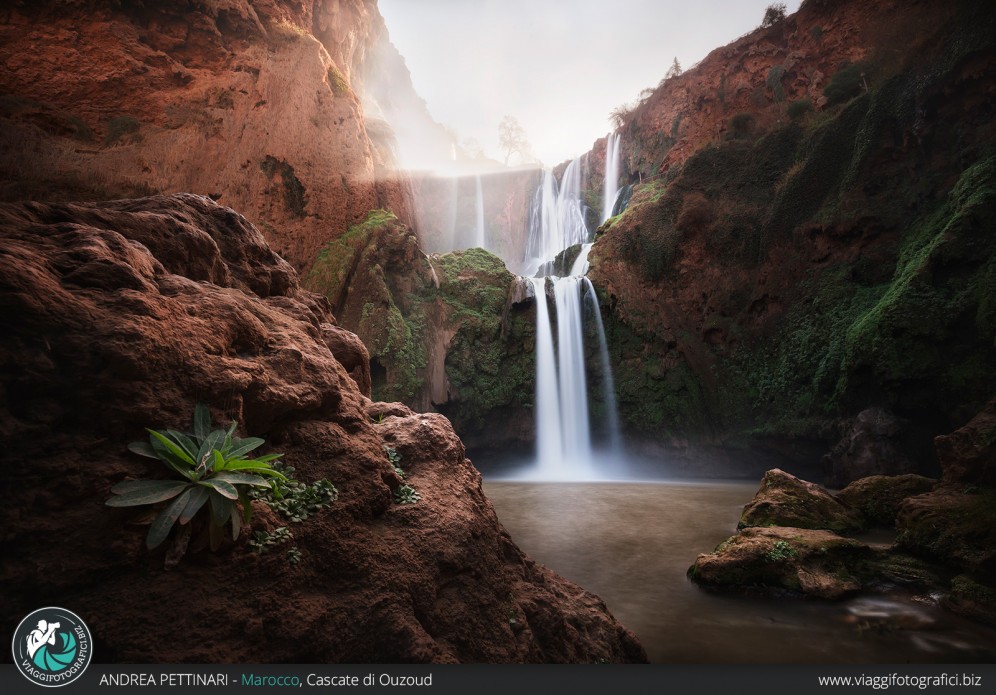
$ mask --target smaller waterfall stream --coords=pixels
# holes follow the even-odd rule
[[[618,183],[620,168],[620,135],[616,133],[609,133],[606,138],[605,183],[604,182],[603,203],[601,222],[603,223],[611,217],[619,192]]]
[[[479,248],[487,249],[487,243],[485,227],[484,211],[483,188],[481,175],[479,173],[476,177],[476,195],[475,208],[476,218],[475,239],[472,245]]]
[[[603,398],[606,409],[606,423],[608,428],[609,442],[611,453],[617,455],[622,453],[622,445],[620,433],[618,412],[615,394],[614,378],[608,356],[607,343],[597,295],[591,282],[586,276],[583,280],[585,285],[590,308],[596,324],[599,343],[599,350],[602,374],[602,380]]]

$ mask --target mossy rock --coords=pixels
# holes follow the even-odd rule
[[[897,518],[897,545],[910,553],[936,559],[953,568],[961,568],[969,571],[996,572],[996,488],[962,487],[944,486],[926,494],[908,498],[902,502]]]
[[[804,529],[825,529],[839,533],[863,530],[865,526],[864,520],[858,511],[841,502],[819,485],[802,480],[779,469],[773,469],[766,473],[754,498],[745,507],[738,524],[739,529],[750,527],[789,526]]]
[[[766,592],[789,591],[819,598],[837,599],[860,591],[862,584],[854,569],[873,557],[873,551],[860,542],[842,537],[828,531],[774,526],[765,528],[747,528],[720,544],[713,553],[699,555],[687,574],[696,583],[714,588],[759,590]]]
[[[996,587],[982,582],[972,576],[963,574],[957,576],[952,580],[949,594],[944,598],[944,606],[957,613],[986,624],[996,626]]]
[[[893,527],[901,504],[907,498],[930,492],[936,484],[935,480],[914,474],[895,476],[878,475],[862,478],[852,483],[835,495],[837,499],[850,507],[858,510],[870,524],[875,525]]]

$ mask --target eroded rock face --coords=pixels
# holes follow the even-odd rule
[[[744,509],[737,528],[776,526],[794,527],[805,529],[825,529],[837,532],[855,531],[863,528],[864,520],[856,510],[841,502],[820,486],[800,479],[779,469],[773,469],[766,473],[754,498]]]
[[[0,306],[7,328],[0,336],[0,431],[5,447],[1,525],[4,531],[2,620],[12,623],[38,605],[69,604],[88,621],[103,659],[124,662],[312,662],[645,661],[642,648],[595,597],[526,559],[499,524],[474,469],[445,417],[414,414],[403,406],[369,402],[330,349],[325,337],[333,320],[327,301],[300,288],[295,275],[245,219],[203,197],[180,195],[106,204],[0,206]],[[135,456],[124,447],[151,427],[185,428],[196,401],[210,405],[216,422],[235,418],[243,433],[266,437],[268,450],[281,452],[305,482],[328,477],[340,491],[332,507],[291,526],[301,559],[290,563],[282,547],[260,556],[246,546],[248,532],[218,553],[191,552],[171,571],[163,571],[163,551],[146,551],[141,511],[105,507],[110,487],[123,479],[165,476],[162,464]],[[398,505],[393,497],[402,482],[385,456],[385,444],[397,448],[407,483],[422,495],[416,504]],[[259,528],[272,528],[277,520],[259,513]]]
[[[308,269],[320,247],[375,208],[387,207],[406,220],[413,206],[408,184],[393,171],[390,127],[367,120],[362,102],[371,55],[389,39],[373,0],[319,1],[253,0],[123,3],[81,3],[65,0],[15,3],[0,11],[0,89],[7,97],[0,111],[4,146],[0,150],[0,200],[54,200],[109,199],[161,192],[187,191],[207,195],[242,212],[259,227],[272,247],[300,271]],[[406,71],[395,88],[414,92]]]

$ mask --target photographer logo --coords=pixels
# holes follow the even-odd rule
[[[14,663],[25,677],[39,685],[47,687],[63,686],[79,678],[88,666],[92,655],[92,639],[89,629],[77,615],[63,608],[49,607],[34,611],[24,618],[15,630],[12,646]]]

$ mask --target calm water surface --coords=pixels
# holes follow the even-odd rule
[[[756,491],[758,483],[529,483],[488,481],[484,486],[501,520],[519,546],[536,560],[602,597],[615,616],[641,639],[653,663],[829,663],[996,662],[996,631],[957,617],[937,606],[934,597],[896,593],[831,602],[787,598],[769,599],[722,595],[705,591],[688,581],[684,573],[699,553],[709,551],[734,532],[739,513]]]

